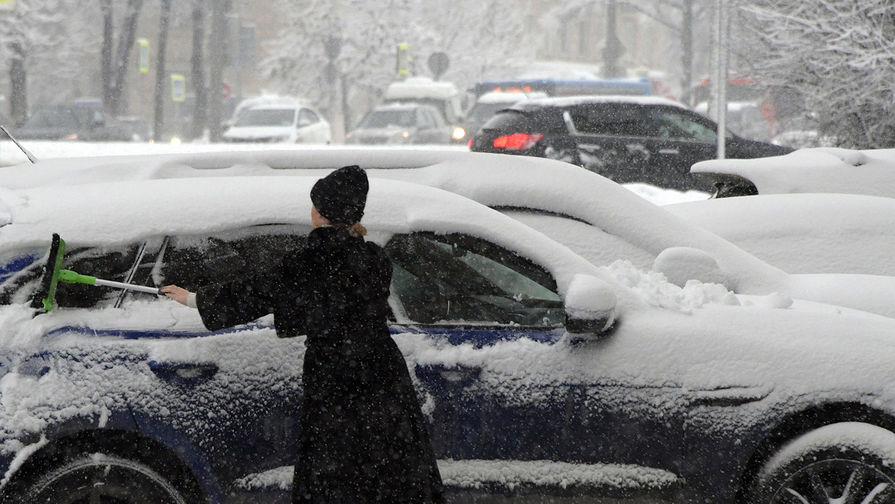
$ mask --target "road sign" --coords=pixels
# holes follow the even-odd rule
[[[137,40],[138,46],[138,65],[140,73],[149,73],[149,39],[142,38]]]
[[[409,49],[409,45],[406,43],[402,43],[397,46],[397,73],[401,78],[408,76],[410,72]]]
[[[429,57],[427,61],[428,66],[434,77],[434,80],[439,80],[440,78],[448,69],[450,60],[447,54],[443,52],[434,52]]]
[[[171,74],[171,86],[172,100],[175,102],[184,102],[186,97],[186,92],[185,77],[181,74]]]
[[[0,0],[0,11],[12,11],[16,9],[16,0]]]

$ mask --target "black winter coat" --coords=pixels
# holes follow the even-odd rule
[[[442,502],[442,484],[420,407],[402,354],[391,338],[387,324],[391,263],[380,247],[337,228],[321,227],[310,232],[307,247],[285,258],[280,267],[262,276],[199,288],[196,301],[205,327],[214,330],[245,323],[272,312],[279,337],[307,335],[303,372],[303,401],[293,491],[294,503],[419,503]]]

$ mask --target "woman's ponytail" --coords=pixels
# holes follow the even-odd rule
[[[356,222],[348,228],[349,234],[355,237],[362,237],[367,235],[367,229],[360,222]]]

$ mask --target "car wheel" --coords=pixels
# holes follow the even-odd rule
[[[807,433],[788,443],[764,465],[758,476],[751,503],[756,504],[819,504],[844,503],[879,504],[895,502],[895,433],[866,423],[850,422],[829,425]]]
[[[22,491],[22,498],[16,502],[65,504],[188,504],[183,494],[164,477],[150,467],[139,462],[100,453],[94,454],[83,454],[69,459],[45,473]]]

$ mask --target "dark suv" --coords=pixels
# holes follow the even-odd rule
[[[717,146],[717,124],[673,101],[661,98],[618,96],[583,96],[578,97],[547,98],[519,103],[494,115],[474,137],[470,147],[472,151],[536,156],[562,160],[579,165],[621,183],[643,182],[667,188],[711,190],[708,186],[697,183],[689,173],[691,165],[698,161],[715,158]],[[779,155],[791,152],[789,148],[746,139],[728,132],[726,144],[726,156],[732,158],[753,158]]]

